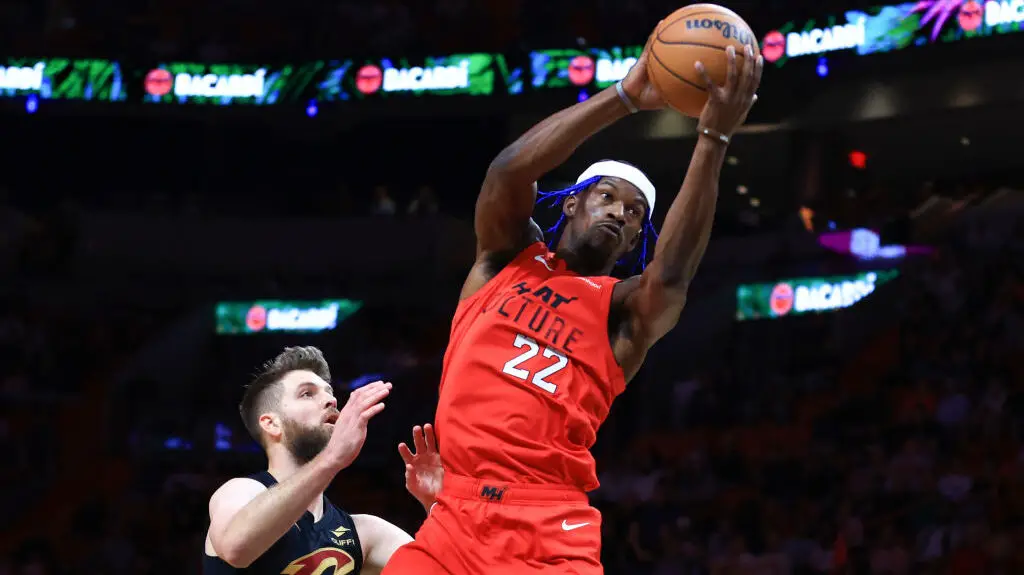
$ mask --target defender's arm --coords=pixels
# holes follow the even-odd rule
[[[363,551],[364,559],[361,574],[377,574],[381,572],[391,557],[398,548],[414,540],[411,536],[398,527],[378,517],[371,515],[353,515],[352,518],[356,528]]]
[[[210,516],[209,541],[217,556],[235,568],[247,567],[264,553],[298,521],[311,503],[325,490],[337,472],[337,467],[324,462],[320,456],[304,466],[292,476],[269,489],[255,480],[244,478],[232,479],[219,488],[210,499],[209,508]]]
[[[247,567],[264,553],[298,521],[311,503],[321,496],[336,474],[354,460],[365,440],[367,422],[385,408],[381,401],[390,393],[391,383],[375,382],[354,391],[341,411],[328,444],[312,461],[303,465],[291,476],[268,489],[255,480],[244,478],[231,479],[215,492],[209,502],[210,524],[208,533],[209,551],[234,567],[239,568]]]

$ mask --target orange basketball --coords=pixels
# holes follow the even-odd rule
[[[742,72],[745,46],[752,46],[755,59],[760,53],[756,37],[748,25],[740,16],[728,9],[714,4],[694,4],[677,10],[659,24],[651,41],[648,68],[650,78],[667,104],[684,115],[698,118],[709,96],[702,77],[695,67],[695,62],[701,61],[711,79],[718,85],[723,85],[727,76],[727,62],[726,47],[735,46],[737,71]]]

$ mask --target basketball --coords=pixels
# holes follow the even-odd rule
[[[705,82],[695,67],[695,62],[702,62],[710,78],[720,87],[726,81],[728,66],[726,50],[728,46],[735,46],[737,72],[742,73],[745,58],[744,47],[750,45],[756,58],[760,52],[756,37],[746,22],[732,10],[713,4],[694,4],[677,10],[661,22],[654,32],[650,45],[648,71],[650,79],[668,105],[686,116],[698,118],[708,98]]]

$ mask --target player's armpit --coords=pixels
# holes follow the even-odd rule
[[[216,556],[238,568],[232,561],[237,561],[231,540],[226,534],[231,521],[238,512],[267,489],[264,485],[255,480],[247,478],[235,478],[228,481],[217,490],[211,497],[209,504],[210,527],[208,533],[208,539]]]
[[[396,550],[400,547],[414,540],[411,536],[396,526],[378,517],[371,515],[352,515],[352,516],[364,555],[362,574],[377,574],[381,572]]]
[[[628,381],[637,373],[649,349],[676,325],[687,300],[687,284],[665,281],[658,275],[658,270],[651,264],[643,274],[617,283],[612,298],[613,310],[619,310],[615,327],[619,330],[613,334],[613,352]],[[609,319],[615,322],[615,314]]]
[[[645,273],[616,284],[616,291],[621,293],[613,294],[613,303],[616,299],[626,312],[625,329],[631,344],[630,348],[641,356],[676,325],[687,300],[687,286],[662,281],[653,273],[649,273],[650,265]],[[622,366],[629,373],[628,365]],[[621,364],[623,358],[618,358]]]
[[[486,251],[478,253],[477,260],[469,273],[461,291],[460,300],[470,297],[480,289],[507,265],[515,259],[521,251],[531,244],[543,240],[543,233],[533,219],[529,218],[526,226],[521,231],[521,239],[513,244],[514,248],[504,251]]]

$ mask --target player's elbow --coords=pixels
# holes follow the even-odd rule
[[[239,569],[243,569],[249,567],[255,560],[257,556],[253,554],[244,541],[238,540],[226,535],[215,540],[211,536],[211,543],[219,558],[234,568]]]
[[[501,150],[491,162],[488,168],[488,172],[498,173],[507,171],[515,166],[517,157],[519,156],[517,143],[512,143]]]
[[[518,144],[513,143],[501,151],[492,161],[488,167],[486,179],[493,181],[510,183],[533,183],[526,167],[528,163]]]
[[[504,189],[516,181],[514,168],[496,158],[489,166],[485,176],[483,190],[498,189]]]
[[[244,569],[249,567],[254,562],[255,558],[248,555],[241,550],[226,551],[222,556],[218,551],[218,555],[221,559],[232,567],[238,569]]]
[[[243,569],[248,568],[252,563],[254,561],[246,557],[240,556],[232,556],[230,555],[226,557],[220,557],[223,561],[232,567],[236,569]]]

